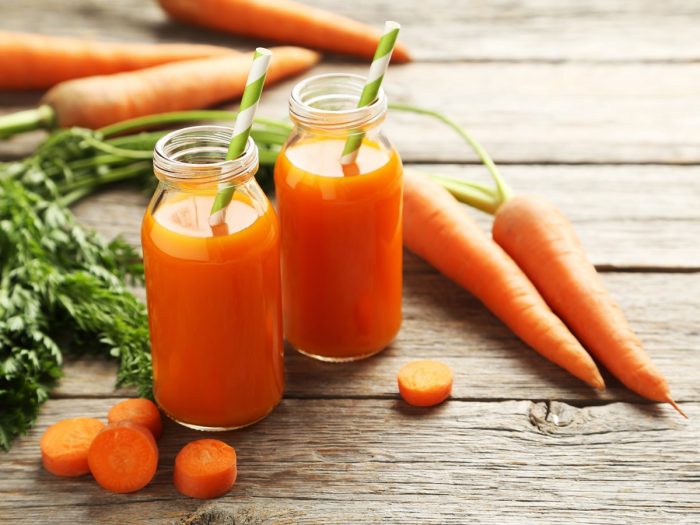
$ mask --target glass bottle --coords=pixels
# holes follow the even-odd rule
[[[237,159],[225,160],[232,129],[215,126],[198,126],[171,132],[157,143],[154,153],[154,168],[159,184],[145,214],[142,227],[142,237],[153,366],[154,396],[164,412],[179,423],[196,429],[221,430],[247,426],[265,417],[281,399],[284,383],[279,255],[280,249],[279,226],[275,211],[254,178],[258,168],[258,151],[251,138],[244,153]],[[225,213],[225,226],[214,229],[209,224],[210,209],[217,191],[223,186],[232,186],[235,191]]]
[[[372,104],[356,108],[364,83],[363,77],[344,74],[328,74],[306,79],[295,86],[290,96],[289,107],[294,129],[278,158],[275,169],[276,197],[282,231],[282,258],[284,333],[289,343],[302,353],[326,361],[350,361],[367,357],[383,349],[395,338],[401,323],[402,252],[402,165],[399,155],[382,131],[387,109],[386,98],[382,89]],[[355,164],[341,166],[340,159],[347,138],[355,133],[363,136]]]

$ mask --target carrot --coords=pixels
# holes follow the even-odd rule
[[[58,476],[75,477],[89,473],[88,460],[88,451],[94,438],[105,426],[99,419],[81,417],[81,418],[66,419],[58,422],[48,428],[43,435],[40,442],[42,461],[45,469]]]
[[[640,341],[628,323],[622,311],[606,289],[601,278],[587,257],[571,224],[560,210],[545,198],[532,195],[519,195],[511,198],[501,205],[495,216],[492,232],[494,240],[515,260],[538,289],[555,313],[562,318],[583,345],[617,378],[626,386],[640,395],[651,400],[670,403],[680,414],[685,415],[672,398],[666,380],[645,352]]]
[[[139,490],[147,485],[152,479],[156,471],[158,460],[158,448],[151,432],[144,426],[128,421],[122,421],[108,425],[94,439],[88,453],[88,462],[91,473],[99,485],[105,489],[117,493],[127,493]]]
[[[401,367],[397,377],[400,395],[408,404],[416,406],[433,406],[442,402],[450,396],[453,380],[453,375],[450,367],[440,362],[432,360],[415,360]]]
[[[404,244],[412,251],[429,262],[444,274],[471,292],[478,298],[517,335],[539,353],[595,388],[604,389],[604,382],[593,360],[562,322],[552,312],[536,289],[512,259],[480,229],[476,223],[467,215],[466,210],[447,190],[429,178],[407,171],[404,175],[403,225]]]
[[[392,104],[392,109],[431,116],[449,126],[473,149],[489,172],[495,184],[495,188],[457,177],[432,174],[431,178],[439,183],[461,201],[495,216],[492,231],[493,238],[521,268],[557,315],[565,322],[581,343],[625,385],[640,395],[652,400],[671,404],[682,416],[687,417],[671,396],[667,381],[644,351],[640,341],[629,325],[621,309],[609,294],[595,268],[588,259],[570,223],[559,209],[544,198],[528,195],[514,197],[511,190],[488,153],[468,132],[452,119],[436,111],[402,104]]]
[[[160,413],[157,406],[150,400],[143,398],[135,398],[133,399],[128,399],[118,403],[111,408],[108,414],[108,421],[110,424],[122,421],[130,421],[141,425],[149,429],[155,439],[158,440],[162,433],[162,423]]]
[[[340,15],[291,0],[159,0],[161,7],[172,17],[182,22],[215,29],[249,37],[260,38],[332,52],[352,55],[369,59],[373,57],[381,33],[370,26]],[[407,49],[403,44],[397,43],[391,59],[398,63],[408,62],[411,58]]]
[[[170,111],[205,108],[238,97],[243,93],[251,60],[247,53],[212,58],[171,63],[130,72],[71,80],[60,83],[47,92],[38,108],[0,117],[0,136],[43,127],[63,127],[78,126],[93,129],[131,118]],[[267,86],[312,67],[320,59],[317,53],[306,49],[294,47],[271,48],[274,54],[266,78]]]
[[[51,36],[18,32],[0,31],[0,89],[38,89],[50,87],[60,82],[75,78],[129,71],[176,61],[188,60],[234,53],[234,51],[223,47],[194,44],[159,44],[103,42],[79,38]]]
[[[201,439],[189,443],[179,451],[175,459],[174,478],[174,483],[178,491],[184,495],[195,498],[202,499],[215,498],[228,492],[235,482],[237,474],[236,455],[235,450],[224,442],[214,439]]]

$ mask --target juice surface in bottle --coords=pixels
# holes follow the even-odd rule
[[[207,164],[175,165],[179,177],[173,177],[156,167],[161,183],[144,217],[142,235],[153,364],[154,394],[159,406],[176,421],[195,428],[212,429],[229,429],[248,425],[266,416],[281,399],[283,388],[283,355],[281,325],[280,240],[278,222],[274,210],[252,177],[258,164],[256,155],[252,167],[239,167],[236,174],[230,175],[236,189],[225,213],[225,230],[213,231],[208,220],[217,187],[210,174],[200,177],[195,174]]]
[[[401,221],[402,201],[402,165],[397,152],[380,132],[379,126],[387,109],[383,94],[368,108],[355,108],[362,85],[362,78],[346,75],[325,75],[302,82],[292,93],[290,113],[297,127],[279,156],[275,170],[276,197],[282,231],[282,259],[284,330],[286,339],[301,352],[320,359],[334,361],[349,361],[369,356],[385,348],[395,337],[401,325],[402,249]],[[347,137],[361,128],[364,137],[354,164],[344,167],[340,161]],[[319,101],[307,100],[306,92],[318,94],[327,86],[331,90]],[[328,106],[342,108],[344,103],[354,110],[323,109]]]

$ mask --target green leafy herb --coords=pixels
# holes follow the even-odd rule
[[[91,351],[116,356],[120,361],[119,382],[137,386],[141,395],[151,395],[150,357],[145,307],[126,288],[127,279],[142,279],[139,258],[132,248],[120,241],[109,243],[77,224],[70,211],[58,202],[48,200],[14,180],[0,180],[0,404],[3,408],[0,418],[0,445],[8,449],[13,437],[26,431],[34,421],[40,404],[45,400],[60,372],[63,351]]]

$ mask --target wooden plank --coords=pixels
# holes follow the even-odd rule
[[[397,341],[380,355],[358,363],[336,364],[323,363],[305,357],[288,348],[286,355],[286,396],[293,398],[358,398],[367,397],[397,398],[396,373],[401,365],[414,358],[439,359],[450,365],[455,373],[453,397],[464,400],[519,399],[556,399],[576,403],[599,403],[614,400],[645,402],[607,376],[608,391],[598,394],[524,345],[471,295],[432,270],[412,255],[409,265],[413,270],[405,275],[404,298],[404,321]],[[667,274],[605,273],[605,281],[622,306],[653,359],[667,376],[674,395],[681,402],[700,401],[700,385],[697,380],[697,363],[700,358],[700,339],[695,314],[700,287],[700,274]],[[113,390],[116,369],[114,364],[99,359],[66,364],[66,377],[54,395],[60,397],[110,397],[121,394]]]
[[[418,63],[393,68],[387,77],[386,88],[392,100],[441,110],[466,126],[500,163],[659,163],[684,164],[700,162],[700,143],[693,138],[700,127],[700,101],[696,95],[700,79],[700,64],[474,64],[467,63],[451,64]],[[476,162],[473,153],[450,129],[428,117],[392,112],[386,129],[407,162]],[[267,90],[260,109],[262,115],[278,118],[286,117],[289,93],[297,78]],[[0,158],[28,154],[37,139],[38,135],[0,143]],[[40,97],[25,95],[18,101],[14,94],[0,93],[0,112],[8,112],[33,106]],[[314,74],[342,71],[365,75],[365,65],[325,63],[313,68]]]
[[[403,24],[402,37],[410,47],[416,60],[460,61],[697,61],[700,57],[700,42],[697,38],[697,21],[700,16],[700,6],[692,0],[677,0],[660,4],[651,0],[626,1],[622,0],[587,2],[584,7],[566,0],[547,0],[456,2],[452,0],[402,1],[400,10],[392,0],[305,0],[306,4],[313,5],[355,18],[378,27],[387,19],[396,19]],[[108,3],[92,0],[63,3],[60,10],[48,9],[45,0],[5,0],[1,28],[55,34],[77,35],[105,39],[153,41],[158,40],[180,40],[252,47],[252,42],[214,32],[169,22],[155,2],[144,3],[138,0],[122,0]]]
[[[48,425],[64,417],[87,416],[103,417],[115,399],[48,401],[37,426],[2,458],[0,481],[0,515],[9,523],[129,523],[133,522],[170,523],[198,509],[200,523],[233,523],[234,517],[246,523],[352,523],[356,522],[505,523],[694,523],[700,520],[700,491],[696,491],[700,466],[700,404],[688,404],[689,422],[661,409],[620,404],[581,408],[558,403],[534,403],[526,401],[479,403],[449,402],[434,409],[416,409],[392,400],[285,400],[268,419],[248,429],[218,435],[237,448],[240,478],[231,493],[216,501],[198,502],[179,496],[171,484],[173,457],[187,441],[203,436],[168,422],[160,443],[160,469],[151,485],[132,495],[107,494],[88,479],[58,479],[40,467],[37,439]]]
[[[662,269],[688,271],[700,269],[700,208],[697,203],[700,192],[700,167],[636,166],[514,166],[502,166],[502,173],[517,192],[534,192],[543,194],[560,206],[571,220],[594,264],[603,269]],[[118,189],[104,192],[87,199],[75,207],[76,214],[84,223],[96,229],[109,239],[121,234],[136,247],[140,242],[140,222],[148,198],[137,190]],[[427,166],[414,167],[422,170],[456,175],[489,182],[482,166]],[[473,210],[472,214],[488,230],[491,224],[491,217]]]

